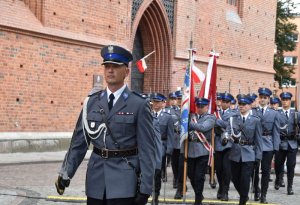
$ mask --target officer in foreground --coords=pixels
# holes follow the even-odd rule
[[[223,143],[222,140],[221,135],[226,131],[226,127],[229,125],[229,121],[230,117],[234,115],[236,111],[230,109],[230,102],[234,99],[232,95],[226,92],[221,95],[222,100],[221,104],[221,108],[219,112],[220,119],[216,119],[215,130],[215,163],[216,173],[219,185],[219,188],[217,194],[217,199],[221,199],[223,201],[228,201],[228,195],[229,187],[231,179],[231,170],[229,156],[230,150],[232,145],[231,141]]]
[[[194,205],[202,205],[202,200],[204,199],[203,195],[203,191],[205,179],[205,175],[207,170],[209,157],[209,151],[205,148],[205,144],[210,144],[212,135],[212,130],[214,127],[216,119],[214,115],[208,114],[208,108],[209,100],[205,98],[199,98],[195,101],[197,108],[196,114],[191,116],[191,120],[189,124],[189,130],[190,130],[188,138],[188,149],[187,170],[187,174],[189,178],[195,193],[195,201]],[[184,146],[182,146],[181,153],[185,152],[184,151]]]
[[[258,186],[259,182],[259,178],[260,166],[259,162],[255,162],[254,174],[253,179],[254,177],[254,194],[255,192],[254,200],[266,204],[267,202],[266,198],[267,192],[269,185],[270,174],[271,168],[271,164],[273,157],[273,153],[278,151],[279,149],[280,140],[278,112],[268,107],[269,101],[272,94],[271,90],[267,88],[258,88],[259,98],[259,104],[255,111],[254,109],[253,115],[260,117],[262,127],[263,151],[261,165],[261,174],[262,172],[261,181],[261,191]]]
[[[98,92],[92,93],[86,98],[74,131],[69,149],[66,155],[60,171],[56,185],[58,193],[62,195],[83,159],[91,143],[94,148],[88,163],[86,178],[86,192],[88,205],[143,205],[147,203],[149,195],[152,193],[152,181],[154,176],[155,162],[155,153],[154,132],[152,118],[149,103],[139,95],[129,90],[124,81],[129,73],[128,65],[132,58],[131,53],[122,47],[109,45],[105,47],[100,51],[103,58],[104,72],[105,80],[107,84],[107,88]]]
[[[294,195],[293,186],[293,182],[294,174],[296,163],[296,157],[298,149],[297,139],[298,139],[297,133],[296,131],[300,124],[299,117],[300,119],[299,113],[295,112],[295,110],[291,109],[291,102],[292,94],[288,92],[282,92],[280,96],[282,103],[282,109],[278,110],[279,114],[280,132],[280,137],[281,141],[279,149],[275,156],[275,171],[276,175],[275,184],[275,189],[278,190],[280,186],[280,179],[283,174],[285,160],[287,167],[287,195]]]
[[[223,136],[223,138],[231,139],[234,142],[230,151],[229,158],[231,160],[231,164],[232,180],[235,187],[240,196],[239,205],[245,205],[249,199],[248,195],[250,186],[250,181],[254,166],[254,162],[262,159],[262,129],[259,118],[254,116],[250,115],[250,112],[252,100],[248,96],[244,95],[240,95],[238,99],[239,113],[231,117],[229,121],[229,125],[226,129],[226,132]]]

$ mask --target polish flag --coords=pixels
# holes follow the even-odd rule
[[[194,82],[195,83],[199,83],[203,82],[205,78],[205,74],[198,68],[195,66],[193,66],[192,69],[192,78]]]
[[[142,73],[144,73],[147,68],[147,66],[146,62],[144,58],[141,59],[136,62],[136,63],[138,70]]]
[[[152,51],[152,52],[142,58],[136,62],[137,67],[140,72],[143,73],[144,73],[147,68],[147,65],[145,59],[154,53],[156,51]]]
[[[208,64],[207,73],[206,77],[201,88],[199,95],[199,97],[204,97],[210,100],[209,111],[210,114],[212,114],[216,113],[217,109],[216,104],[216,90],[217,70],[217,65],[216,60],[219,56],[219,54],[214,52],[211,52],[210,55],[210,59]]]

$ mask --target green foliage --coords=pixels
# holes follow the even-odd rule
[[[289,64],[284,63],[284,52],[294,51],[296,47],[296,42],[290,37],[294,35],[292,34],[297,34],[297,25],[289,21],[294,18],[292,11],[295,7],[294,3],[290,0],[278,0],[277,5],[276,27],[275,38],[275,42],[277,47],[277,51],[274,55],[274,70],[276,71],[275,78],[276,81],[279,81],[279,85],[281,85],[281,80],[284,79],[290,80],[292,75],[294,72],[294,66]]]

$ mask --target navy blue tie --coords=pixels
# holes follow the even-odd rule
[[[245,123],[245,117],[241,118],[243,119],[243,123]]]
[[[109,97],[110,101],[109,99],[108,106],[110,111],[111,110],[113,106],[113,102],[114,98],[115,98],[113,93],[111,93]]]

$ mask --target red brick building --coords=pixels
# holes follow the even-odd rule
[[[192,36],[194,46],[197,50],[196,65],[205,72],[208,60],[209,51],[213,49],[221,54],[218,60],[218,88],[220,92],[229,91],[233,94],[255,92],[260,86],[273,87],[273,62],[276,7],[276,1],[246,0],[99,0],[70,0],[66,1],[52,0],[0,0],[0,80],[1,84],[0,93],[0,132],[71,132],[78,116],[84,99],[93,85],[93,75],[103,75],[101,63],[100,50],[104,45],[111,44],[121,45],[133,51],[136,60],[154,50],[155,54],[147,59],[148,68],[144,74],[137,73],[134,61],[131,66],[132,72],[127,81],[129,86],[134,90],[147,92],[158,91],[166,94],[182,86],[184,73],[182,69],[187,63],[189,42]]]

